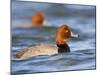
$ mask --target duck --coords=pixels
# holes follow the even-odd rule
[[[61,53],[70,52],[70,48],[67,43],[68,41],[71,37],[78,38],[78,35],[71,31],[71,30],[68,25],[64,24],[63,24],[59,27],[58,28],[55,33],[55,39],[56,47],[49,44],[41,44],[34,46],[24,49],[21,50],[16,53],[15,56],[17,58],[26,58],[34,56],[45,55],[51,55]]]
[[[35,12],[31,17],[31,27],[42,27],[44,23],[45,18],[44,13],[45,12],[39,11]]]

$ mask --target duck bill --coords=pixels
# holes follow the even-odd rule
[[[71,37],[76,38],[78,38],[78,35],[72,32],[71,33]]]

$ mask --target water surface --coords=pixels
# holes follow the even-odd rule
[[[91,70],[96,68],[95,61],[95,50],[96,52],[95,43],[96,43],[95,36],[96,35],[95,32],[95,6],[74,5],[68,5],[70,4],[65,5],[61,4],[49,4],[43,3],[25,2],[19,2],[13,1],[12,4],[12,51],[12,58],[11,60],[12,64],[11,69],[12,67],[11,72],[13,75],[18,74],[36,73],[43,72],[63,71],[82,70],[87,70],[87,69]],[[77,39],[72,38],[72,39],[69,40],[68,45],[70,46],[71,50],[71,52],[69,53],[64,53],[47,56],[38,56],[32,57],[25,59],[18,59],[14,58],[14,54],[22,49],[30,47],[37,44],[44,43],[51,44],[55,46],[55,40],[54,35],[57,29],[57,27],[61,25],[62,24],[68,24],[75,33],[79,34],[79,38]],[[48,19],[49,25],[42,28],[20,28],[20,25],[30,25],[30,21],[29,17],[36,11],[38,11],[39,10],[45,12],[46,16],[47,21]]]

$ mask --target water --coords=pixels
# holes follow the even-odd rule
[[[36,73],[43,72],[63,71],[84,70],[88,70],[87,69],[91,70],[96,68],[95,61],[96,56],[95,51],[96,51],[95,44],[96,46],[95,27],[95,6],[90,6],[72,5],[52,4],[42,3],[24,2],[19,2],[13,1],[12,4],[12,50],[12,54],[11,64],[12,62],[11,68],[11,72],[13,75],[18,74]],[[79,38],[77,39],[71,38],[68,43],[71,49],[71,52],[69,53],[64,53],[47,56],[38,56],[32,57],[25,59],[18,59],[14,58],[14,54],[22,49],[33,46],[34,45],[42,43],[52,44],[52,45],[56,46],[55,43],[54,35],[57,29],[57,27],[61,25],[62,24],[68,24],[75,33],[79,34]],[[35,11],[39,11],[38,10],[44,11],[46,14],[46,18],[49,22],[50,25],[42,28],[20,28],[20,25],[30,25],[30,21],[29,18]],[[62,10],[59,10],[60,9]]]

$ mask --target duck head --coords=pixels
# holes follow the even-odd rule
[[[69,46],[65,43],[68,42],[69,38],[73,37],[78,38],[78,35],[72,32],[70,28],[69,29],[68,25],[61,25],[58,29],[56,33],[56,43],[58,47],[58,51],[59,53],[64,52],[70,52],[70,49]]]
[[[42,27],[43,25],[45,17],[44,19],[44,13],[40,11],[36,12],[36,13],[32,15],[31,20],[32,26],[30,27]]]

